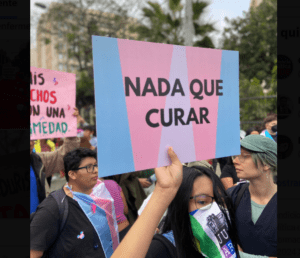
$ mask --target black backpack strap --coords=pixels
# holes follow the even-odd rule
[[[68,203],[65,192],[64,192],[63,188],[60,189],[51,193],[52,197],[56,200],[57,203],[59,208],[60,222],[60,226],[59,233],[61,233],[66,222],[68,214]]]
[[[243,183],[237,195],[237,197],[235,201],[235,204],[234,209],[237,210],[237,208],[245,191],[246,189],[249,185],[249,183]]]
[[[53,244],[49,247],[49,249],[45,251],[42,257],[43,258],[48,258],[49,256],[49,252],[53,247],[57,241],[59,237],[59,236],[63,229],[67,219],[68,213],[68,201],[66,197],[66,195],[63,189],[63,188],[60,189],[50,193],[49,196],[51,195],[55,200],[56,201],[59,208],[59,213],[60,221],[59,219],[60,226],[58,234],[56,235],[56,239]]]
[[[155,239],[161,242],[166,248],[171,257],[177,257],[177,253],[176,248],[168,239],[161,234],[155,234],[153,238],[154,239]]]

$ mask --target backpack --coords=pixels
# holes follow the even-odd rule
[[[239,204],[244,193],[246,189],[249,185],[249,183],[243,183],[243,184],[240,189],[237,195],[237,197],[234,204],[234,210],[236,211]]]
[[[63,189],[62,187],[61,189],[50,193],[49,196],[52,196],[55,200],[59,208],[59,214],[60,220],[59,224],[60,224],[59,232],[56,237],[56,239],[53,244],[48,250],[44,251],[42,258],[47,257],[48,257],[47,253],[55,243],[58,237],[62,231],[66,222],[68,215],[68,202],[66,198],[65,199],[66,195]],[[31,223],[36,213],[36,212],[34,212],[30,214],[30,223]],[[39,209],[39,206],[38,206],[36,211]]]

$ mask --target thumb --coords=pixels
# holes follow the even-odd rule
[[[172,162],[172,164],[181,164],[181,163],[177,156],[172,147],[169,147],[168,149],[168,153],[170,158]]]

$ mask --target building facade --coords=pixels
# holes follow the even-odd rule
[[[76,52],[78,51],[78,46],[68,44],[67,37],[68,29],[66,26],[67,22],[69,25],[75,22],[71,15],[65,22],[57,22],[56,26],[62,29],[53,33],[53,21],[41,22],[46,20],[47,15],[55,8],[59,5],[63,5],[64,4],[51,3],[47,13],[42,14],[37,29],[37,45],[36,49],[37,63],[37,68],[42,68],[67,72],[76,73],[80,68],[80,64],[78,58],[74,57],[70,58],[68,54],[69,50],[71,49]],[[102,36],[109,36],[109,32],[114,24],[114,14],[101,12],[97,10],[89,9],[86,14],[92,18],[96,16],[101,17],[101,19],[97,25],[103,34]],[[137,21],[133,18],[129,18],[127,23],[117,31],[116,36],[121,38],[132,39],[136,39],[137,35],[129,32],[129,26]],[[77,33],[80,41],[80,37],[86,35],[87,28],[81,27]],[[77,7],[74,12],[81,12]],[[51,32],[49,33],[45,33],[45,29]],[[82,59],[82,66],[84,61]],[[91,62],[89,65],[92,66]]]
[[[73,39],[73,44],[68,43],[68,38],[70,30],[68,26],[78,25],[78,20],[77,20],[81,10],[73,6],[70,6],[70,14],[66,16],[66,12],[63,21],[57,21],[57,19],[51,21],[48,17],[51,12],[59,10],[60,8],[65,11],[68,8],[63,4],[55,3],[51,3],[47,12],[41,15],[37,28],[36,49],[32,49],[31,54],[31,66],[47,69],[73,73],[79,76],[80,65],[85,68],[88,67],[92,69],[92,61],[81,60],[81,65],[78,57],[70,57],[70,51],[76,54],[79,50],[78,46]],[[137,22],[135,18],[128,18],[127,22],[122,27],[122,23],[116,24],[115,14],[102,12],[96,10],[88,9],[86,11],[85,22],[94,21],[94,25],[101,31],[101,36],[110,36],[110,31],[114,30],[116,32],[114,36],[115,37],[130,39],[136,39],[137,35],[129,32],[129,26]],[[95,114],[94,103],[89,103],[78,107],[82,116],[89,124],[94,125],[95,123]],[[90,39],[87,39],[88,31],[89,27],[87,22],[86,26],[81,26],[76,33],[76,39],[87,42]]]

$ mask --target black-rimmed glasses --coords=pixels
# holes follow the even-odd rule
[[[190,197],[190,199],[194,199],[195,201],[196,208],[199,209],[203,210],[210,209],[212,205],[214,199],[215,199],[214,197],[202,194],[200,195],[195,195],[197,196]]]
[[[89,165],[82,167],[77,168],[79,169],[75,169],[73,170],[77,170],[81,169],[86,168],[87,172],[89,173],[93,173],[94,172],[94,168],[97,167],[98,169],[98,165],[96,163],[95,165],[89,164]]]

